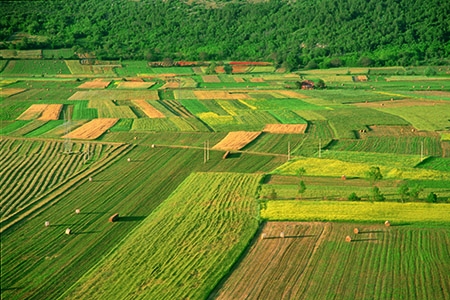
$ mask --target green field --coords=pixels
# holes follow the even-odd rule
[[[247,66],[240,68],[257,74],[216,74],[221,82],[204,84],[197,67],[150,67],[150,62],[134,60],[132,53],[124,61],[92,59],[91,64],[82,64],[69,55],[73,48],[33,51],[46,59],[14,59],[0,64],[0,127],[1,265],[1,299],[313,299],[446,299],[450,291],[449,265],[450,167],[448,66],[434,67],[435,75],[425,78],[426,66],[415,67],[375,68],[345,68],[287,71],[269,66]],[[235,151],[210,149],[234,131],[263,131],[267,124],[307,124],[305,134],[261,132],[256,139]],[[82,128],[103,133],[94,141],[74,142],[62,136],[98,118],[119,119],[111,128]],[[58,120],[16,120],[28,108],[30,116],[40,107],[35,104],[63,104]],[[298,90],[296,81],[325,79],[326,89]],[[156,82],[151,88],[117,89],[118,82]],[[82,84],[94,80],[112,82],[106,89],[77,89]],[[374,182],[367,179],[372,167],[379,167],[383,178]],[[165,54],[165,48],[147,52],[150,61]],[[368,82],[352,82],[351,76],[368,75]],[[381,202],[373,194],[374,185],[385,198]],[[121,215],[116,223],[107,222],[114,213]],[[352,234],[354,227],[362,228],[363,235]],[[351,235],[355,242],[345,243],[345,235]],[[56,54],[71,60],[51,60]],[[300,180],[305,184],[305,190],[299,194]],[[389,228],[382,225],[387,219],[393,223]],[[72,230],[70,235],[63,234],[68,227]],[[254,133],[237,133],[243,137]]]
[[[164,203],[148,217],[108,257],[92,269],[68,290],[61,298],[70,299],[97,299],[105,297],[113,297],[126,298],[132,296],[137,299],[170,298],[206,298],[212,289],[232,265],[242,252],[257,229],[257,203],[255,197],[256,190],[260,177],[253,175],[246,175],[226,173],[197,173],[188,177]],[[104,277],[105,272],[110,276]],[[118,280],[123,284],[117,285]]]

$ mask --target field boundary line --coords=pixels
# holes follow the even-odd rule
[[[49,142],[63,142],[64,140],[65,139],[45,138],[39,138],[33,137],[31,138],[25,137],[5,136],[1,136],[3,137],[0,137],[0,141],[4,139],[26,140],[31,140]],[[114,142],[109,142],[90,140],[75,140],[77,141],[72,141],[72,143],[82,143],[99,144],[108,145],[121,146],[126,144],[128,143]]]
[[[250,151],[238,150],[233,150],[231,151],[235,153],[250,154],[263,156],[267,156],[286,157],[287,159],[288,155],[286,154],[269,153],[261,152]],[[204,150],[204,148],[199,146],[176,145],[163,145],[155,144],[156,147],[160,147],[177,148],[189,149]],[[226,152],[225,150],[217,149],[210,148],[210,151],[213,151]],[[291,158],[294,158],[298,156],[295,156],[291,155]]]

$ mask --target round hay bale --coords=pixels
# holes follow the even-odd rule
[[[356,234],[360,233],[359,232],[359,229],[358,228],[354,228],[353,232]]]
[[[80,213],[80,209],[76,209],[75,212],[77,214],[79,214]]]
[[[156,148],[156,145],[154,144],[151,145],[152,148]]]
[[[91,177],[89,177],[89,181],[92,182],[93,180],[93,178]]]
[[[134,140],[137,140],[137,137],[135,135]]]
[[[265,234],[264,232],[261,236],[261,240],[265,239],[267,236],[266,232]]]
[[[341,178],[341,180],[346,180],[346,176],[344,175],[342,175]]]
[[[390,226],[391,225],[389,221],[385,221],[385,226]]]
[[[45,227],[46,227],[50,226],[50,222],[49,221],[45,221]]]
[[[67,228],[65,231],[65,234],[70,235],[71,233],[71,229]]]
[[[347,242],[351,242],[352,240],[350,236],[346,236],[345,241]]]
[[[283,232],[280,233],[280,238],[285,238],[285,233]]]
[[[131,162],[131,158],[128,158],[127,161],[130,162]]]

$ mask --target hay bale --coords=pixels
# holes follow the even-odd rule
[[[267,239],[267,234],[265,233],[264,232],[261,236],[261,240],[265,239],[266,237]]]
[[[346,176],[344,175],[342,175],[341,178],[341,180],[346,180]]]
[[[285,238],[285,233],[283,232],[280,233],[280,238]]]
[[[70,235],[71,233],[71,229],[67,228],[65,231],[65,234]]]
[[[77,214],[79,214],[80,213],[80,209],[76,209],[75,212]]]
[[[50,222],[49,221],[45,221],[45,227],[46,227],[50,226]]]
[[[92,177],[89,177],[89,180],[90,182],[94,180],[93,179]]]
[[[134,140],[137,140],[137,137],[135,135]]]
[[[346,236],[345,241],[347,242],[351,242],[352,240],[350,236]]]
[[[130,162],[131,162],[131,158],[128,158],[127,161]]]
[[[356,234],[360,233],[359,232],[359,229],[358,228],[354,228],[353,232]]]
[[[151,145],[152,148],[156,148],[156,145],[154,144]]]
[[[119,218],[119,214],[117,213],[113,215],[109,218],[109,222],[114,223],[116,220],[117,222]]]
[[[385,226],[390,226],[391,225],[389,221],[385,221]]]

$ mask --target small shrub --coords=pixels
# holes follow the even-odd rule
[[[360,201],[361,199],[361,197],[358,197],[354,191],[353,193],[352,193],[348,196],[348,200],[351,201]]]
[[[430,191],[430,195],[429,193],[426,200],[428,203],[436,203],[437,201],[437,195],[435,193],[431,192]]]

